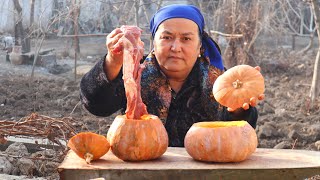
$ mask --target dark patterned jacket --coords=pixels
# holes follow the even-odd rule
[[[160,68],[154,56],[151,54],[144,60],[145,68],[142,73],[141,84],[141,94],[143,102],[145,103],[149,114],[157,115],[162,121],[168,133],[169,139],[169,146],[173,146],[184,147],[184,138],[188,130],[194,123],[204,121],[219,121],[242,120],[248,121],[251,126],[255,128],[258,115],[256,108],[252,107],[248,110],[240,109],[234,112],[228,112],[226,108],[217,103],[212,94],[212,86],[217,77],[224,72],[208,64],[210,63],[204,58],[198,58],[193,68],[186,81],[179,92],[175,93],[170,87],[167,78],[160,70]],[[114,81],[109,81],[106,76],[103,68],[104,64],[104,57],[82,78],[80,86],[80,97],[83,104],[86,109],[93,114],[99,116],[108,116],[121,109],[124,114],[126,109],[126,98],[121,72]]]

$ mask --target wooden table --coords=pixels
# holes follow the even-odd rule
[[[61,179],[72,180],[87,180],[97,178],[129,180],[151,179],[172,180],[177,180],[181,179],[186,180],[190,179],[195,180],[208,179],[212,180],[217,179],[258,179],[256,180],[269,179],[273,180],[280,179],[285,179],[292,180],[297,179],[301,180],[315,176],[320,176],[320,151],[277,149],[265,149],[259,148],[245,161],[238,163],[206,163],[193,160],[187,153],[184,148],[173,148],[169,147],[164,155],[157,160],[138,162],[124,162],[113,155],[111,150],[99,160],[93,162],[89,165],[82,159],[79,158],[74,152],[70,150],[64,160],[58,168]]]

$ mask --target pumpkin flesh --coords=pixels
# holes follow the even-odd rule
[[[255,130],[245,121],[218,121],[214,122],[203,122],[195,123],[189,130],[186,135],[184,143],[185,143],[185,147],[189,155],[196,160],[202,161],[213,162],[239,162],[244,160],[248,158],[256,149],[258,142],[257,136]]]

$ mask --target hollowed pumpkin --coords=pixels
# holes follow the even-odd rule
[[[189,130],[186,135],[184,142],[185,148],[188,153],[193,159],[201,161],[214,162],[239,162],[244,160],[253,153],[256,149],[258,142],[257,136],[255,130],[245,121],[217,121],[215,122],[203,122],[195,123]]]
[[[110,148],[110,145],[105,136],[97,134],[90,132],[81,132],[71,138],[68,143],[68,147],[76,153],[80,158],[85,159],[88,164],[90,164],[92,160],[96,160],[98,159],[108,152]]]
[[[107,138],[110,143],[113,154],[122,160],[133,161],[138,161],[155,159],[161,156],[166,150],[168,146],[168,136],[164,126],[158,117],[153,115],[148,114],[146,105],[143,102],[141,96],[141,73],[144,66],[139,63],[142,57],[143,47],[143,43],[140,38],[142,30],[140,28],[133,26],[122,26],[121,29],[124,35],[119,41],[128,42],[127,37],[134,36],[136,43],[131,44],[135,47],[134,50],[128,46],[123,47],[123,55],[125,60],[123,63],[123,78],[127,102],[127,106],[125,115],[120,115],[115,118],[107,134]]]
[[[248,65],[238,65],[231,68],[218,77],[214,83],[212,91],[215,98],[221,105],[234,109],[234,110],[243,106],[244,103],[250,103],[250,98],[255,97],[256,99],[260,99],[260,95],[264,93],[265,87],[264,83],[264,79],[260,71]]]
[[[144,115],[139,119],[129,119],[124,115],[118,115],[113,122],[107,134],[107,138],[110,143],[113,154],[119,158],[126,161],[138,161],[155,159],[161,156],[166,150],[168,146],[168,136],[166,131],[162,123],[158,117],[153,115]]]

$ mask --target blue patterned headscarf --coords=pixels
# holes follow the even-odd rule
[[[153,38],[160,24],[164,21],[171,18],[185,18],[194,21],[198,26],[200,32],[202,36],[202,46],[204,49],[204,56],[209,58],[210,60],[210,64],[221,70],[225,69],[224,68],[221,55],[220,54],[218,49],[213,41],[210,37],[206,36],[203,35],[205,25],[203,16],[198,8],[192,5],[186,5],[177,4],[173,5],[170,5],[163,7],[158,11],[156,13],[153,17],[150,22],[150,33],[151,31]]]

